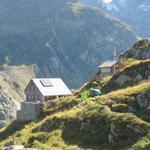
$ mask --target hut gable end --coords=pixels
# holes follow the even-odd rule
[[[34,80],[31,80],[25,90],[26,97],[26,101],[35,101],[43,99],[42,98],[42,94],[33,81]]]
[[[111,74],[115,73],[115,66],[117,62],[118,61],[106,61],[102,63],[98,68],[98,69],[97,73],[96,73],[98,77],[96,78],[101,79],[103,77],[113,75]]]

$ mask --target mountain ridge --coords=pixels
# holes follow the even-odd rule
[[[149,37],[150,33],[150,31],[148,27],[150,24],[149,20],[149,16],[150,2],[147,0],[140,1],[136,0],[135,1],[119,0],[113,0],[108,3],[101,0],[102,1],[91,0],[85,1],[87,0],[82,0],[80,1],[89,5],[93,5],[98,7],[102,9],[104,11],[118,18],[124,22],[125,22],[130,25],[137,34],[142,37]]]
[[[117,49],[118,53],[129,46],[133,42],[137,40],[138,36],[124,24],[109,15],[107,15],[99,9],[95,9],[93,6],[79,5],[78,1],[56,0],[57,1],[45,0],[44,2],[32,0],[32,2],[15,0],[15,2],[7,1],[2,1],[0,9],[1,11],[0,44],[0,53],[1,57],[0,62],[1,64],[6,63],[6,58],[9,58],[10,64],[15,65],[20,65],[24,64],[29,65],[36,64],[39,69],[39,72],[38,76],[62,77],[70,87],[77,87],[86,81],[100,63],[106,59],[112,59],[113,55],[113,49]],[[80,14],[77,14],[73,11],[72,6],[76,9],[80,9]]]

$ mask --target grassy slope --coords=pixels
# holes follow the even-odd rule
[[[14,140],[18,144],[22,144],[28,147],[36,147],[43,150],[63,150],[75,150],[82,149],[107,150],[128,150],[150,150],[150,123],[149,119],[150,111],[138,110],[134,112],[129,111],[129,107],[136,107],[136,98],[138,94],[146,93],[150,93],[150,80],[144,80],[135,85],[129,86],[123,89],[116,90],[98,97],[93,98],[89,96],[89,87],[99,87],[109,82],[109,78],[105,78],[102,82],[95,82],[89,83],[79,92],[78,92],[73,96],[66,98],[62,98],[54,103],[50,106],[44,109],[44,112],[40,119],[34,122],[28,122],[24,123],[18,122],[14,122],[0,132],[0,147],[4,146]],[[114,124],[116,128],[115,131],[117,135],[114,139],[113,143],[108,143],[108,136],[110,133],[110,128],[111,124]]]
[[[100,97],[96,97],[96,101],[91,101],[90,97],[85,100],[81,103],[81,98],[73,97],[62,99],[58,101],[48,108],[45,109],[45,114],[39,120],[35,122],[25,123],[14,122],[5,130],[1,132],[0,136],[1,146],[14,140],[19,144],[24,144],[27,146],[36,147],[42,149],[48,150],[53,149],[78,149],[83,148],[100,149],[111,149],[113,148],[118,149],[122,148],[123,149],[138,147],[138,149],[142,149],[141,146],[148,150],[150,147],[150,133],[149,135],[150,127],[150,123],[145,121],[138,117],[134,113],[126,112],[122,112],[112,111],[110,108],[110,104],[117,105],[123,104],[130,105],[129,101],[134,101],[133,99],[135,94],[146,91],[150,89],[150,81],[144,81],[141,83],[133,87],[129,87],[123,90],[118,90],[114,92],[104,95]],[[122,131],[118,135],[120,140],[111,144],[108,143],[108,133],[112,122],[116,124],[116,126]],[[135,133],[130,129],[126,129],[126,124],[133,126],[137,126],[143,130],[144,130],[144,133]],[[132,99],[128,99],[129,96]]]

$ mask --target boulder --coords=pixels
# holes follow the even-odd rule
[[[149,109],[150,107],[150,93],[144,93],[137,95],[137,98],[136,99],[139,109]]]
[[[90,96],[95,97],[96,96],[100,96],[101,95],[101,91],[98,89],[90,88]]]

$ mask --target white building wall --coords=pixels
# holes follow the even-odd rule
[[[111,73],[111,68],[101,68],[101,73]]]

